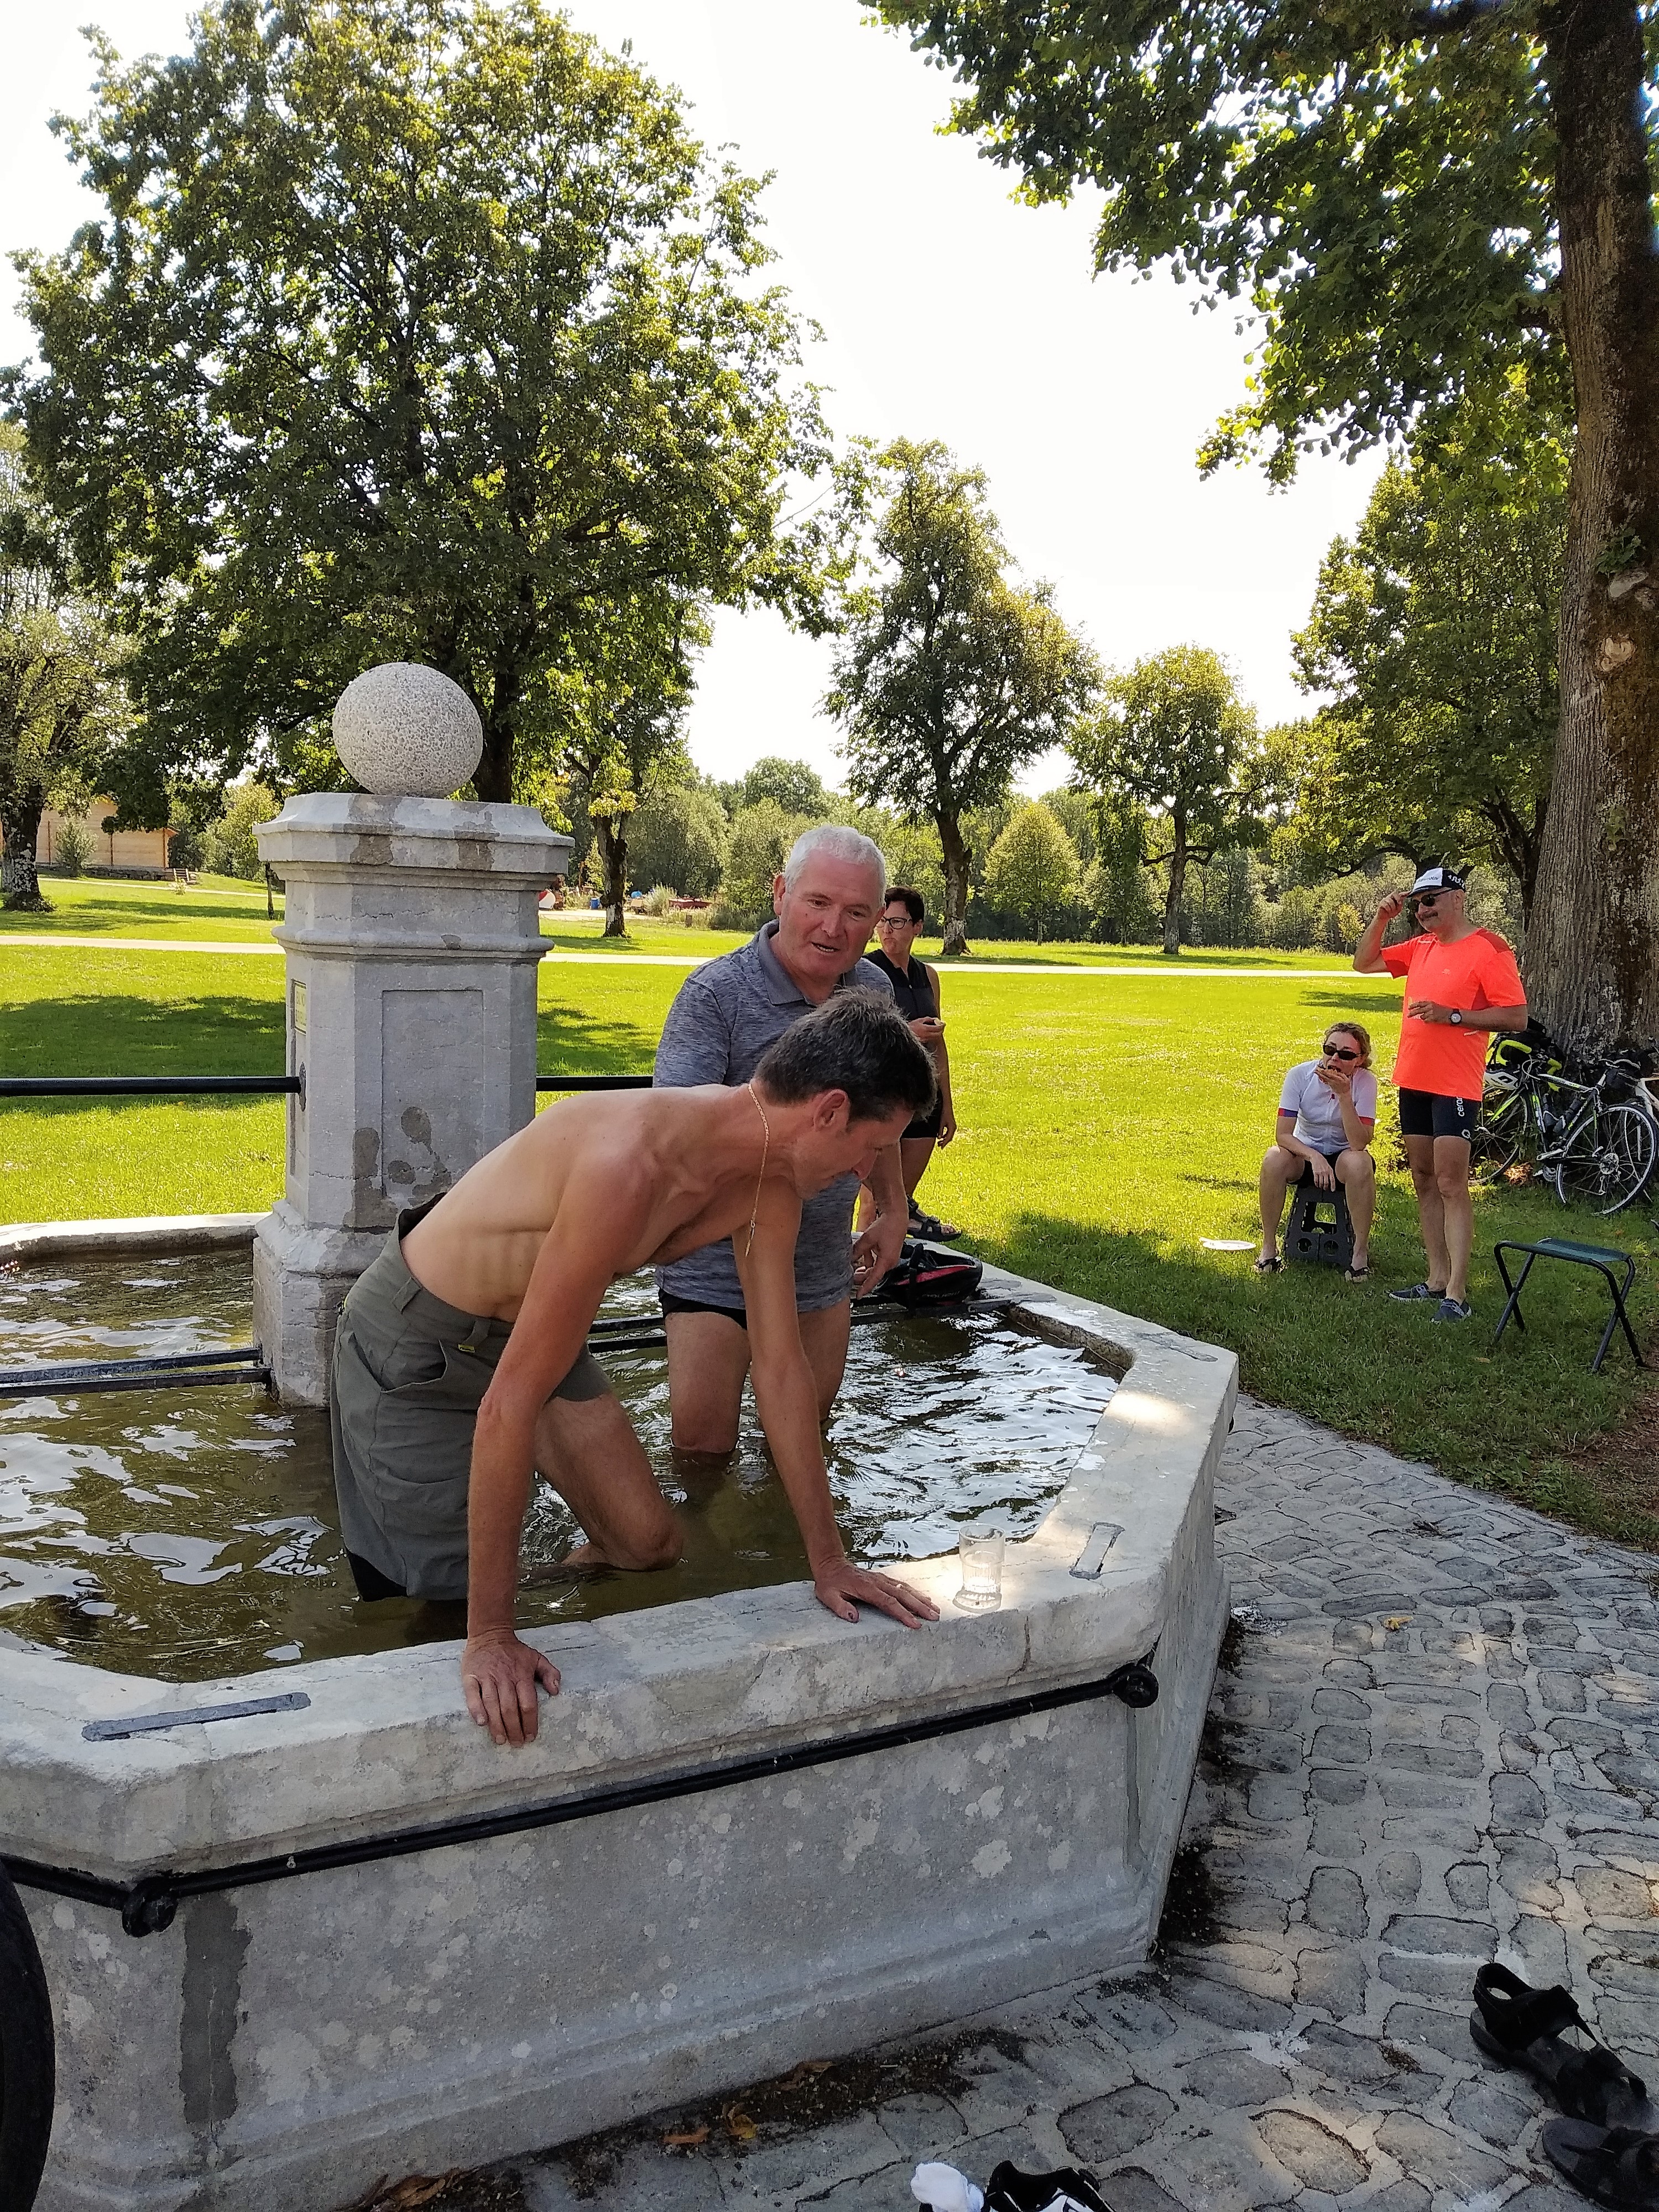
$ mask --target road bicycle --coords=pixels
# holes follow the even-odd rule
[[[1480,1117],[1472,1155],[1484,1180],[1500,1180],[1529,1160],[1531,1179],[1548,1183],[1561,1203],[1583,1203],[1601,1216],[1620,1212],[1643,1194],[1659,1164],[1659,1114],[1636,1060],[1612,1060],[1592,1081],[1576,1079],[1547,1050],[1512,1048],[1495,1054],[1487,1070]]]

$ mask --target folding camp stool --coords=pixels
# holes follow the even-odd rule
[[[1354,1234],[1342,1184],[1339,1180],[1331,1191],[1321,1190],[1314,1182],[1310,1164],[1291,1190],[1290,1218],[1282,1244],[1286,1262],[1313,1262],[1346,1270],[1352,1263]]]
[[[1634,1258],[1625,1251],[1559,1239],[1543,1239],[1533,1243],[1504,1240],[1494,1245],[1494,1258],[1508,1297],[1493,1340],[1494,1350],[1511,1317],[1524,1334],[1525,1325],[1520,1305],[1521,1294],[1535,1260],[1543,1257],[1588,1267],[1601,1273],[1609,1291],[1613,1306],[1589,1370],[1598,1373],[1610,1346],[1615,1327],[1620,1327],[1637,1365],[1645,1365],[1628,1319],[1626,1301],[1636,1273]],[[1512,1283],[1503,1256],[1506,1251],[1526,1255],[1518,1276]],[[1614,1268],[1623,1268],[1623,1285],[1615,1278]]]

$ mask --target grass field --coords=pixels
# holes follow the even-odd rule
[[[962,1136],[937,1162],[923,1194],[988,1259],[1237,1350],[1249,1390],[1607,1534],[1659,1547],[1659,1503],[1649,1474],[1598,1466],[1583,1449],[1632,1408],[1637,1383],[1619,1349],[1598,1378],[1585,1371],[1602,1312],[1595,1279],[1572,1269],[1540,1270],[1528,1291],[1528,1332],[1490,1352],[1499,1296],[1490,1251],[1495,1237],[1572,1232],[1630,1248],[1644,1260],[1634,1309],[1645,1342],[1659,1313],[1650,1278],[1658,1239],[1644,1209],[1601,1224],[1565,1215],[1542,1193],[1508,1189],[1480,1198],[1474,1324],[1447,1330],[1382,1296],[1421,1272],[1414,1211],[1386,1102],[1377,1150],[1383,1171],[1374,1284],[1354,1289],[1321,1269],[1257,1280],[1245,1255],[1206,1252],[1200,1239],[1253,1233],[1255,1177],[1285,1066],[1312,1053],[1330,1019],[1356,1012],[1372,1026],[1386,1069],[1398,1025],[1398,989],[1348,975],[1178,977],[1155,965],[1133,976],[961,975],[946,993]],[[0,1073],[271,1073],[283,1066],[282,963],[229,956],[15,945],[5,951]],[[281,1191],[282,1102],[0,1104],[0,1219],[264,1208]],[[570,1073],[645,1071],[681,974],[672,967],[618,966],[598,955],[540,970],[541,1067]]]

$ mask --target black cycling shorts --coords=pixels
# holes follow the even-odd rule
[[[1397,1092],[1401,1132],[1405,1136],[1457,1139],[1473,1144],[1480,1107],[1480,1100],[1450,1097],[1402,1086]]]

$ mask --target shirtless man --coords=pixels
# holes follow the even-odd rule
[[[757,1405],[780,1476],[799,1522],[819,1601],[845,1621],[869,1603],[911,1628],[938,1609],[908,1585],[848,1562],[836,1528],[823,1454],[816,1382],[801,1343],[794,1291],[794,1251],[803,1200],[848,1172],[861,1176],[933,1094],[932,1064],[889,1002],[848,992],[799,1021],[763,1057],[750,1084],[620,1094],[556,1103],[483,1159],[441,1199],[408,1213],[344,1301],[337,1340],[331,1405],[343,1534],[362,1595],[467,1598],[469,1620],[460,1672],[469,1711],[498,1743],[524,1743],[538,1733],[538,1683],[556,1693],[557,1668],[514,1634],[520,1534],[534,1468],[563,1496],[590,1540],[569,1556],[578,1564],[660,1569],[681,1556],[681,1532],[630,1425],[585,1345],[589,1325],[613,1279],[731,1235],[744,1292]]]

